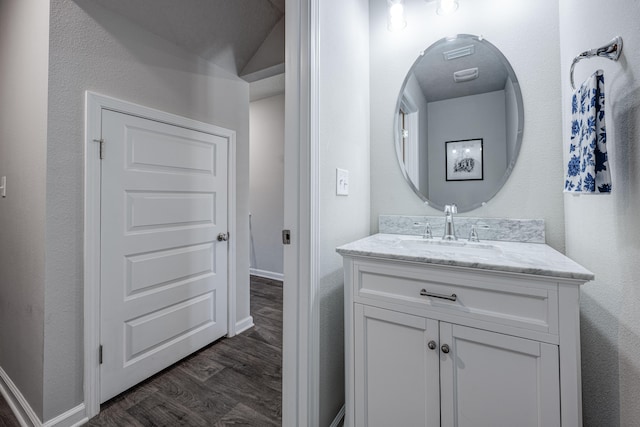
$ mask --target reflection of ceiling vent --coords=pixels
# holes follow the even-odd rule
[[[473,68],[457,71],[453,73],[454,80],[456,83],[460,82],[464,82],[472,80],[477,79],[479,75],[478,67],[474,67],[476,68]]]
[[[475,53],[475,47],[476,46],[472,45],[467,46],[448,51],[443,52],[444,60],[451,60],[471,55]]]

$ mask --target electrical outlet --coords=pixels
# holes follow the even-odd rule
[[[336,170],[336,194],[345,196],[349,194],[349,171],[338,168]]]

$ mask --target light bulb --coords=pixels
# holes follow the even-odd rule
[[[407,24],[404,15],[404,8],[401,0],[388,0],[388,23],[387,21],[388,30],[393,32],[401,30],[405,28]]]
[[[452,14],[454,12],[458,9],[458,0],[437,0],[437,9],[436,11],[438,15],[443,15],[443,16]]]
[[[400,3],[395,3],[390,6],[389,11],[389,15],[393,18],[402,17],[403,15],[403,5]]]

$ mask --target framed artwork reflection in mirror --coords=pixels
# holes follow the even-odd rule
[[[445,142],[446,147],[445,151],[446,155],[446,181],[456,181],[483,180],[483,138],[476,138],[467,140],[449,141]]]

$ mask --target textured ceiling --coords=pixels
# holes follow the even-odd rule
[[[415,65],[414,72],[427,101],[432,102],[440,100],[485,93],[504,89],[508,73],[500,57],[493,49],[482,42],[468,38],[458,38],[440,44],[428,50],[420,62]],[[476,80],[458,83],[454,82],[453,72],[469,69],[475,67],[479,68],[479,76]],[[474,44],[475,54],[451,60],[444,60],[443,52],[464,47]]]
[[[232,72],[237,73],[242,70],[259,48],[274,26],[284,15],[285,0],[92,0],[105,8],[123,16],[143,28],[180,46]]]

